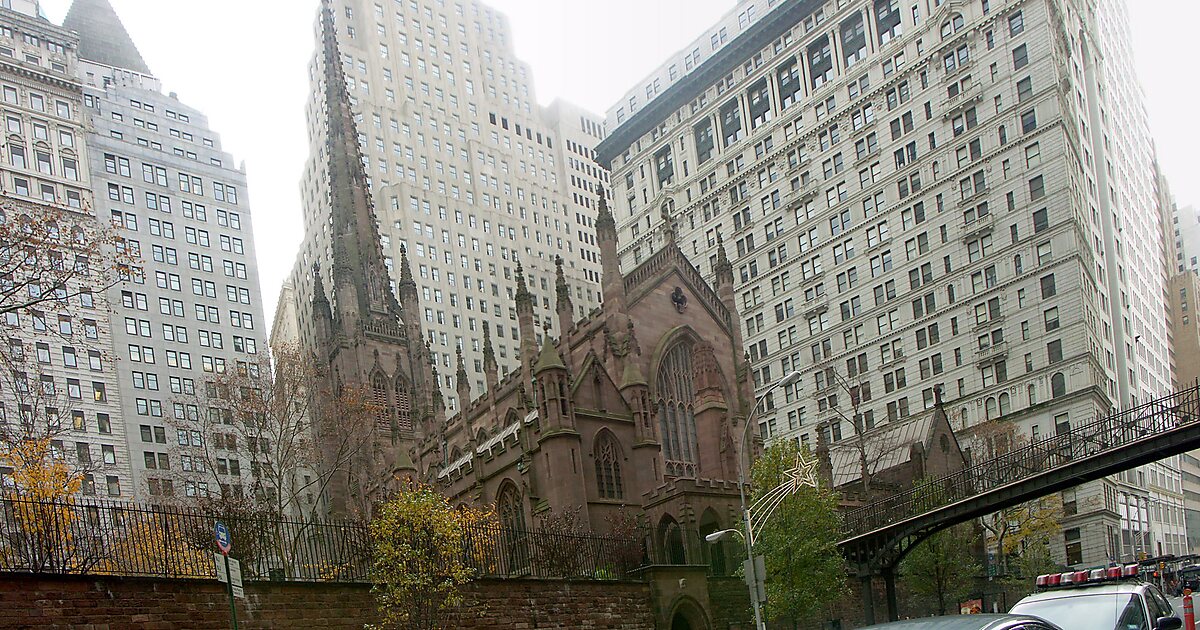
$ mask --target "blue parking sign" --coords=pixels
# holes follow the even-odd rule
[[[217,545],[222,554],[226,555],[230,552],[232,543],[229,529],[224,523],[217,521],[215,525],[215,537]]]

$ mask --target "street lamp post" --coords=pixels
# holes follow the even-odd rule
[[[745,532],[742,536],[745,545],[748,560],[745,565],[747,573],[747,582],[750,593],[750,600],[754,614],[756,630],[766,630],[761,609],[762,603],[757,589],[758,580],[757,569],[753,553],[754,538],[750,507],[747,503],[745,492],[749,434],[761,405],[770,393],[782,386],[788,386],[799,380],[801,375],[799,371],[794,371],[775,383],[757,398],[754,406],[746,421],[738,460],[739,490],[742,515]],[[725,530],[706,535],[707,542],[714,543],[738,530]]]

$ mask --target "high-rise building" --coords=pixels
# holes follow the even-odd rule
[[[1170,217],[1175,259],[1174,273],[1181,273],[1185,271],[1200,273],[1200,214],[1195,207],[1190,205],[1181,207],[1176,204],[1172,204]]]
[[[97,211],[121,228],[124,249],[140,261],[141,271],[108,291],[125,433],[135,479],[129,492],[140,498],[205,497],[223,487],[236,492],[247,486],[254,455],[224,442],[214,458],[195,454],[212,436],[213,424],[199,422],[197,406],[186,403],[216,375],[228,370],[243,373],[257,368],[265,348],[266,331],[257,270],[245,171],[222,146],[204,114],[163,92],[160,80],[153,76],[107,0],[75,0],[64,21],[64,27],[79,34],[80,65],[91,182],[97,194]]]
[[[931,408],[940,389],[953,425],[978,460],[997,446],[971,437],[980,424],[1001,418],[1021,443],[1058,433],[1118,406],[1135,404],[1170,390],[1171,378],[1165,307],[1166,273],[1151,146],[1130,52],[1123,2],[984,0],[965,2],[874,0],[827,2],[785,0],[765,7],[742,1],[728,16],[647,80],[610,112],[609,136],[596,148],[600,164],[610,167],[625,267],[632,268],[659,245],[673,222],[685,252],[711,277],[720,238],[732,246],[743,329],[758,389],[798,369],[804,380],[772,397],[760,427],[764,436],[816,446],[818,433],[829,442],[869,441],[880,425],[905,422]],[[1162,525],[1176,521],[1179,472],[1167,461],[1063,492],[1063,536],[1052,549],[1060,562],[1083,564],[1155,554],[1182,551],[1177,532]],[[742,26],[731,43],[723,43],[722,24]],[[1175,488],[1169,496],[1149,488]]]
[[[112,252],[103,251],[111,236],[106,217],[94,206],[87,162],[87,125],[82,104],[82,86],[76,77],[79,43],[78,36],[45,20],[36,2],[16,0],[0,9],[0,106],[3,110],[6,138],[1,168],[0,221],[6,222],[5,260],[18,262],[4,271],[4,386],[0,392],[0,419],[5,419],[4,435],[18,442],[27,437],[50,439],[50,449],[82,474],[81,495],[127,498],[133,491],[116,365],[111,354],[110,306],[102,285],[117,271],[104,263]],[[33,239],[22,246],[21,233]],[[5,488],[14,480],[4,479]]]
[[[536,303],[535,320],[557,326],[553,301],[556,256],[561,256],[579,316],[599,305],[599,262],[590,216],[594,215],[593,189],[607,178],[591,157],[591,149],[604,128],[599,118],[563,105],[546,109],[537,105],[529,67],[514,56],[506,17],[475,0],[409,0],[383,3],[364,0],[338,0],[332,4],[336,14],[337,37],[392,292],[397,290],[401,249],[407,250],[421,303],[416,313],[431,356],[440,371],[439,385],[451,412],[461,407],[454,381],[455,347],[463,347],[475,395],[484,390],[482,339],[485,326],[490,329],[502,374],[517,366],[520,355],[514,294],[517,263],[522,264]],[[309,69],[313,87],[307,107],[310,153],[301,183],[306,237],[290,278],[297,321],[288,327],[307,347],[314,347],[312,268],[333,268],[328,177],[324,152],[329,132],[321,83],[326,73],[319,44]]]

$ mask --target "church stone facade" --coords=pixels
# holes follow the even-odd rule
[[[558,274],[557,308],[565,334],[536,346],[528,293],[520,276],[516,298],[522,345],[522,369],[499,380],[492,360],[486,363],[488,390],[474,396],[461,385],[468,382],[461,363],[458,376],[462,399],[474,401],[447,422],[443,436],[424,445],[422,473],[457,503],[496,504],[505,526],[530,529],[542,515],[573,509],[593,531],[604,531],[616,511],[628,508],[643,515],[672,561],[698,562],[698,535],[689,540],[685,531],[702,534],[734,525],[738,518],[738,458],[744,418],[752,398],[738,331],[730,265],[722,253],[717,272],[718,289],[714,291],[669,237],[665,247],[623,277],[617,266],[615,225],[602,194],[596,226],[602,262],[604,305],[582,321],[571,321],[571,301],[562,275]]]

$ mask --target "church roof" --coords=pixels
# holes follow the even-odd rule
[[[873,476],[911,461],[911,446],[916,443],[926,443],[933,428],[934,413],[925,413],[913,418],[888,423],[867,431],[864,437],[868,469]],[[858,448],[852,435],[847,439],[830,445],[830,460],[833,476],[833,487],[837,487],[858,481],[862,477]]]
[[[79,56],[84,59],[110,66],[129,70],[145,75],[150,75],[151,71],[146,64],[123,24],[108,0],[74,0],[63,22],[63,27],[78,33],[80,38],[79,49]]]

